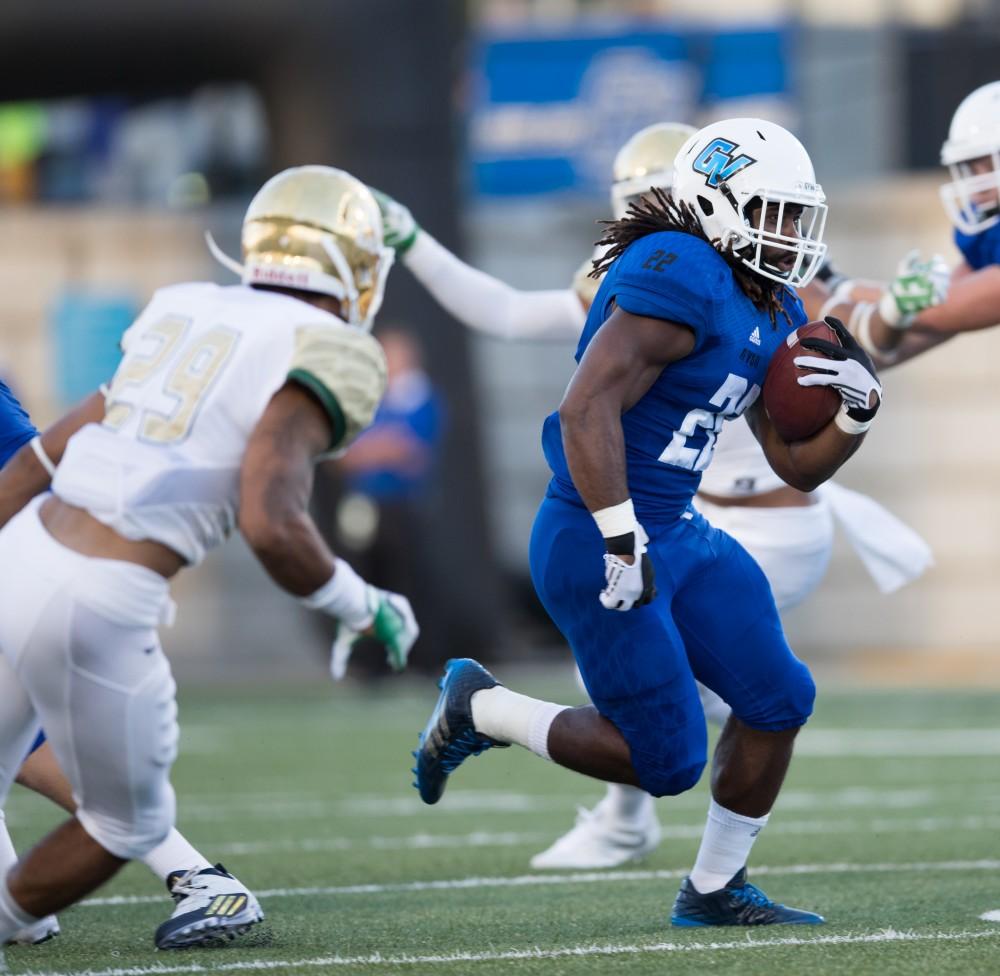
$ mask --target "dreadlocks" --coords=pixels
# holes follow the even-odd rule
[[[676,200],[660,187],[651,187],[649,193],[630,203],[626,216],[612,221],[601,221],[607,228],[597,244],[608,248],[599,259],[595,259],[589,277],[600,278],[617,258],[636,240],[655,232],[672,231],[689,234],[705,241],[718,251],[730,268],[741,289],[758,310],[768,312],[772,325],[776,327],[778,313],[782,315],[790,326],[792,321],[782,302],[787,286],[754,275],[730,249],[722,251],[717,240],[709,240],[692,208],[685,202]]]

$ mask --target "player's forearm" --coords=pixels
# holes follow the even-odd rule
[[[838,427],[836,421],[832,420],[820,432],[809,439],[786,445],[788,469],[796,480],[787,482],[802,491],[812,491],[834,476],[838,469],[858,450],[866,434],[848,434]]]
[[[760,407],[746,416],[771,467],[785,483],[801,491],[810,492],[831,478],[842,465],[858,448],[865,435],[846,434],[833,419],[813,437],[790,443],[781,439]]]
[[[305,597],[314,593],[329,582],[334,573],[334,558],[306,511],[284,513],[276,519],[241,518],[241,531],[262,566],[277,585],[294,596]]]
[[[573,483],[588,509],[595,512],[620,504],[629,497],[625,457],[624,435],[621,424],[620,410],[610,401],[597,398],[567,398],[560,407],[560,421],[564,450]]]
[[[964,275],[954,275],[945,302],[920,312],[915,319],[914,327],[946,334],[975,331],[991,327],[1000,323],[1000,266],[992,266]]]
[[[51,482],[51,472],[30,442],[23,446],[0,471],[0,527],[22,509],[27,502],[48,488]],[[60,462],[69,439],[86,424],[100,421],[104,415],[104,396],[96,392],[40,434],[40,448],[47,462],[54,467]]]
[[[407,267],[443,308],[468,328],[503,339],[577,339],[585,319],[579,300],[571,290],[521,291],[465,263],[422,230],[403,259]]]

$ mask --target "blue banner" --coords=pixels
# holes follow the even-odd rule
[[[575,23],[564,31],[483,34],[475,47],[473,100],[469,131],[469,153],[474,191],[484,195],[523,195],[569,191],[606,193],[615,152],[634,132],[656,121],[704,122],[706,112],[715,118],[774,106],[776,115],[786,111],[789,95],[788,66],[791,29],[786,26],[722,30],[596,21]]]

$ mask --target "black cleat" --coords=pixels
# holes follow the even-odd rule
[[[822,916],[808,911],[792,908],[773,902],[758,888],[747,881],[745,866],[721,889],[705,894],[698,892],[689,877],[684,879],[672,909],[671,922],[674,926],[685,927],[728,926],[751,926],[781,924],[821,924],[826,921]]]
[[[420,747],[413,754],[417,761],[413,772],[417,775],[414,784],[426,804],[434,804],[441,798],[449,775],[468,757],[479,754],[492,747],[509,745],[479,734],[474,728],[471,709],[471,697],[477,691],[495,687],[500,683],[477,662],[471,659],[451,659],[446,663],[445,676],[438,682],[441,693],[426,726],[420,736]]]

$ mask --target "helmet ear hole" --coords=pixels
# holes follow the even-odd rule
[[[701,195],[697,195],[696,199],[702,211],[706,216],[711,217],[714,213],[714,207],[710,200]]]

